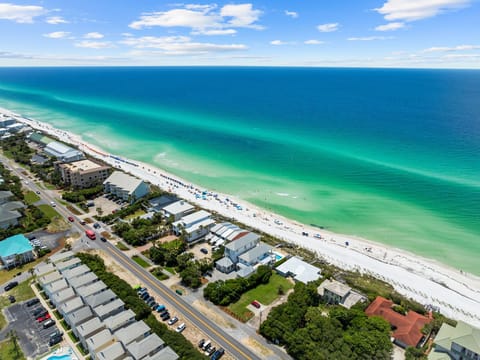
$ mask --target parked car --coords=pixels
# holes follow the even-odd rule
[[[53,336],[55,337],[50,337],[49,342],[49,346],[53,346],[61,342],[62,340],[62,336]]]
[[[81,225],[86,225],[86,221],[82,220],[80,222]]]
[[[158,305],[156,310],[157,312],[161,312],[166,309],[165,305],[161,304],[159,305]]]
[[[144,292],[140,297],[141,299],[145,300],[150,297],[149,293],[148,292]]]
[[[261,305],[258,301],[255,300],[250,303],[254,306],[254,307],[258,309],[259,307],[260,309]]]
[[[225,351],[223,350],[225,349],[221,348],[217,350],[216,350],[211,357],[211,360],[216,360],[220,359],[223,355]]]
[[[201,347],[204,351],[210,347],[211,346],[211,342],[212,341],[209,340],[205,341]]]
[[[27,301],[26,304],[29,307],[39,303],[41,301],[37,298],[33,298],[33,299]]]
[[[161,316],[162,321],[166,321],[166,320],[170,319],[170,314],[167,312],[162,315]]]
[[[150,303],[150,307],[153,309],[156,309],[158,305],[158,304],[159,303],[155,302],[151,304]]]
[[[168,322],[168,325],[172,325],[176,323],[177,321],[178,323],[178,317],[174,316],[176,317],[171,318]]]
[[[211,356],[216,350],[216,347],[212,347],[210,348],[207,350],[206,350],[204,354],[207,356]]]
[[[45,315],[48,311],[42,307],[38,307],[40,308],[36,308],[32,313],[34,317],[36,317]]]
[[[37,319],[35,319],[39,322],[42,322],[51,318],[51,315],[48,313],[42,316],[37,317]]]
[[[54,325],[55,323],[55,321],[51,319],[49,319],[43,323],[43,328],[45,329],[50,327]]]
[[[100,239],[102,242],[106,242],[107,241],[105,237],[101,236],[103,237],[100,237]]]
[[[4,291],[8,291],[17,286],[18,286],[18,282],[17,281],[13,281],[9,283],[4,287]]]
[[[208,254],[208,250],[205,248],[201,248],[200,251],[205,254]]]
[[[58,330],[56,330],[48,336],[50,336],[50,338],[59,336],[61,337],[63,336],[63,332],[57,329]]]
[[[176,329],[176,332],[181,333],[186,327],[185,323],[180,324]]]
[[[198,347],[201,348],[202,348],[205,342],[205,339],[201,339],[198,344]]]
[[[10,303],[14,303],[16,302],[16,298],[12,295],[9,295],[8,300],[9,298]]]
[[[147,288],[145,287],[141,287],[143,288],[139,288],[137,291],[137,294],[140,296],[147,291]]]

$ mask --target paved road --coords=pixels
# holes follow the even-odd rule
[[[143,281],[144,285],[149,288],[149,292],[154,291],[169,302],[175,305],[176,308],[182,312],[182,316],[207,334],[212,341],[218,344],[237,359],[261,359],[242,344],[227,334],[220,328],[179,296],[134,262],[113,245],[107,242],[99,244],[104,250],[122,266],[127,269],[138,278]]]
[[[237,359],[241,360],[254,359],[261,359],[238,341],[224,332],[223,330],[194,308],[184,300],[129,258],[123,254],[120,250],[108,242],[104,243],[100,241],[90,241],[84,235],[85,229],[92,229],[87,225],[82,227],[79,223],[74,222],[71,227],[82,234],[82,240],[74,250],[81,250],[84,246],[88,248],[100,248],[104,250],[122,266],[127,269],[145,284],[149,289],[154,290],[157,294],[176,306],[181,312],[181,316],[188,320],[208,335],[211,340],[216,343]],[[17,166],[17,164],[1,155],[2,162],[8,166],[16,176],[22,180],[23,186],[36,192],[38,191],[41,198],[49,202],[54,202],[57,204],[56,209],[58,213],[66,218],[72,214],[63,206],[56,202],[52,191],[41,189],[30,179],[21,172],[26,170]]]

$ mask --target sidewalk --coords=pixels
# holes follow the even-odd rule
[[[80,354],[79,354],[78,350],[70,337],[67,333],[68,331],[64,329],[60,323],[63,319],[57,317],[54,311],[47,302],[42,296],[36,286],[36,280],[31,285],[32,290],[40,301],[42,305],[47,309],[56,322],[58,329],[64,332],[63,340],[58,344],[62,347],[69,346],[72,350],[75,357],[72,357],[72,360],[85,360],[86,357]]]

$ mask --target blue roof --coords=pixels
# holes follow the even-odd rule
[[[0,242],[0,257],[6,257],[17,254],[22,254],[29,251],[34,250],[28,239],[22,234],[18,234],[5,239]]]

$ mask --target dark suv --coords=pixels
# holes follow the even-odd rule
[[[9,283],[4,287],[4,291],[8,291],[17,286],[18,284],[18,282],[17,281],[13,281]]]

